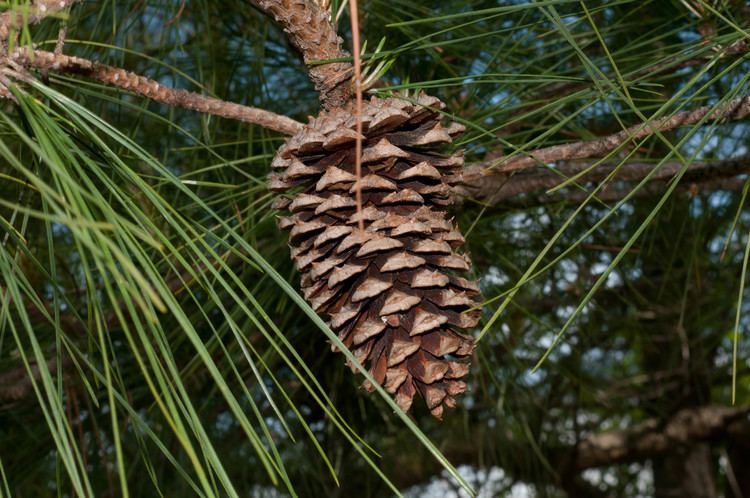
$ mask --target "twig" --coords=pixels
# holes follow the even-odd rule
[[[582,82],[564,83],[550,85],[540,92],[530,97],[531,103],[508,117],[507,121],[513,124],[502,126],[501,135],[507,135],[522,126],[525,120],[517,118],[530,115],[536,110],[549,103],[550,99],[559,99],[590,87],[594,84],[591,80]],[[701,56],[685,60],[677,63],[671,58],[659,64],[637,70],[624,76],[630,81],[635,83],[643,78],[656,76],[667,71],[674,72],[680,69],[706,64],[710,58],[718,55],[713,53],[707,56]],[[750,45],[744,40],[740,40],[727,47],[717,56],[722,57],[746,54],[750,49]]]
[[[308,66],[310,78],[319,92],[322,106],[326,109],[340,107],[350,99],[350,90],[348,82],[353,70],[352,64],[348,62],[319,63],[323,61],[346,58],[350,55],[341,48],[341,40],[329,19],[329,13],[323,9],[313,0],[250,0],[259,8],[273,17],[286,33],[291,44],[302,53],[304,63]]]
[[[589,196],[589,192],[580,190],[564,192],[557,192],[549,195],[541,194],[513,198],[503,202],[501,206],[509,208],[527,209],[531,207],[561,203],[575,205],[581,203]],[[675,194],[685,194],[693,196],[708,192],[721,191],[740,191],[744,186],[747,180],[741,176],[731,178],[719,178],[698,182],[681,181],[675,190]],[[614,186],[603,189],[596,197],[600,202],[611,203],[619,201],[631,194],[630,200],[658,197],[663,194],[666,188],[665,181],[661,180],[648,183],[636,192],[632,194],[632,186]]]
[[[63,24],[60,28],[54,51],[54,55],[62,55],[64,47],[65,38],[67,33],[67,25]]]
[[[544,164],[556,161],[578,159],[598,156],[613,150],[628,140],[636,140],[660,131],[665,131],[687,125],[696,123],[708,116],[709,122],[725,118],[732,120],[742,119],[750,113],[750,97],[743,97],[731,100],[718,106],[704,106],[691,111],[680,112],[671,116],[636,125],[614,134],[596,140],[579,142],[548,147],[529,152],[527,157],[516,157],[505,160],[501,158],[496,160],[482,162],[479,166],[499,172],[506,172],[523,169],[539,164]]]
[[[246,106],[184,90],[167,87],[156,81],[122,69],[77,57],[38,50],[31,51],[25,48],[19,48],[11,55],[12,61],[24,67],[61,73],[81,75],[121,89],[127,90],[160,103],[181,107],[195,111],[258,125],[291,136],[301,130],[302,124],[290,118],[261,109]]]
[[[38,23],[45,18],[67,8],[79,0],[36,0],[33,5],[28,7],[28,15],[25,20],[29,25]],[[8,10],[0,14],[0,39],[7,40],[12,30],[18,31],[23,28],[25,19],[23,9],[19,8],[20,9]],[[13,21],[13,16],[15,19],[15,24]]]
[[[496,205],[518,196],[556,187],[570,177],[590,168],[591,164],[587,162],[566,164],[557,171],[542,170],[526,171],[504,178],[500,175],[486,179],[486,184],[482,185],[481,190],[474,192],[475,197],[479,197],[482,202],[491,205]],[[732,177],[750,172],[750,154],[736,158],[708,163],[700,162],[691,164],[682,178],[683,183],[701,183]],[[653,171],[655,164],[633,162],[621,166],[612,182],[629,181],[640,181]],[[616,166],[615,164],[603,164],[576,179],[576,184],[583,185],[604,180]],[[669,180],[682,168],[682,164],[676,161],[664,164],[651,176],[651,181]]]
[[[356,212],[358,220],[358,226],[360,233],[364,234],[364,219],[361,214],[362,210],[362,199],[361,184],[362,170],[361,166],[362,160],[362,139],[363,135],[362,114],[363,103],[361,73],[360,44],[360,36],[358,16],[358,8],[357,0],[349,0],[351,22],[352,28],[353,51],[354,57],[354,79],[356,102],[355,112],[356,116],[355,164],[356,180]]]
[[[25,68],[36,68],[44,75],[51,71],[60,73],[77,74],[97,80],[111,86],[124,89],[158,102],[257,125],[288,135],[292,135],[299,131],[303,125],[293,119],[264,110],[224,101],[219,99],[184,90],[166,87],[153,80],[122,69],[109,66],[77,57],[65,56],[62,51],[66,30],[64,26],[60,30],[54,52],[49,52],[20,48],[14,51],[3,65],[19,65]],[[74,4],[78,0],[38,0],[28,8],[27,24],[34,24],[49,16]],[[24,13],[20,11],[7,11],[0,14],[0,40],[6,41],[13,29],[21,29],[24,24]],[[8,85],[7,76],[22,77],[17,70],[9,75],[6,69],[1,82],[0,96],[8,98],[13,97],[4,87]]]

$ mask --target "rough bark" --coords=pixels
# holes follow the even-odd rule
[[[312,0],[251,0],[259,8],[273,17],[286,33],[290,42],[302,55],[304,62],[308,67],[309,75],[315,87],[320,93],[320,100],[324,109],[331,109],[341,107],[352,97],[349,82],[352,75],[352,64],[348,62],[340,62],[322,63],[325,61],[348,58],[349,54],[341,48],[341,40],[329,19],[329,13]]]
[[[504,183],[499,182],[500,178],[487,178],[488,183],[497,184],[497,189],[483,188],[488,197],[480,199],[486,205],[512,207],[525,207],[562,202],[573,203],[583,201],[590,193],[586,190],[568,188],[548,194],[543,191],[557,186],[590,167],[590,163],[578,162],[564,165],[556,172],[545,170],[523,172],[504,178]],[[736,177],[750,172],[750,155],[722,161],[691,164],[681,179],[681,185],[677,190],[695,193],[714,190],[736,190],[742,188],[745,179]],[[655,164],[633,162],[621,166],[619,170],[607,186],[603,188],[597,196],[600,201],[610,202],[620,200],[632,191],[633,184],[621,184],[621,182],[639,182],[653,172]],[[634,195],[634,198],[657,195],[665,190],[667,184],[682,167],[681,163],[671,162],[663,165],[649,177],[651,182]],[[600,182],[611,174],[615,165],[603,164],[577,178],[571,185],[585,185]]]
[[[582,441],[576,449],[575,468],[579,470],[627,462],[640,461],[666,454],[684,448],[684,455],[689,455],[692,449],[709,440],[726,437],[730,424],[736,421],[747,420],[750,415],[750,408],[737,408],[713,405],[696,408],[687,408],[679,411],[665,422],[657,418],[649,419],[630,428],[594,435]]]
[[[557,145],[523,153],[525,157],[519,156],[486,160],[476,166],[497,172],[508,172],[527,168],[539,164],[600,156],[612,151],[628,141],[641,139],[657,132],[666,131],[703,121],[707,123],[723,119],[734,120],[739,120],[750,114],[750,96],[730,100],[716,106],[709,105],[700,107],[690,111],[678,112],[673,115],[644,122],[608,136],[595,140]]]
[[[5,87],[15,79],[27,79],[31,77],[26,70],[35,68],[45,75],[51,71],[66,74],[76,74],[91,78],[111,86],[124,89],[158,102],[261,126],[289,135],[296,133],[301,129],[302,124],[290,118],[261,109],[254,108],[183,90],[166,87],[153,80],[122,69],[79,58],[62,55],[64,31],[62,29],[55,51],[49,52],[24,48],[17,49],[10,54],[4,51],[0,64],[0,97],[13,98],[12,94]],[[7,10],[0,15],[0,40],[5,45],[12,31],[21,29],[26,21],[29,25],[38,23],[45,18],[73,5],[78,0],[37,0],[26,9]]]
[[[717,432],[726,434],[727,429],[735,418],[747,417],[747,408],[738,415],[737,408],[718,406],[710,407],[712,360],[715,356],[714,345],[709,345],[701,329],[692,322],[673,315],[666,314],[647,319],[650,332],[642,337],[641,369],[650,374],[669,370],[679,373],[674,382],[663,387],[663,396],[641,404],[644,412],[670,421],[650,446],[662,446],[665,450],[651,457],[654,478],[655,498],[685,497],[690,498],[713,498],[717,496],[716,475],[717,461],[712,449]],[[681,303],[696,303],[697,294],[684,290],[681,285],[669,282],[661,293],[653,290],[646,291],[644,298],[662,305],[679,307]],[[664,261],[657,257],[644,258],[643,269],[644,277],[653,282],[664,281]],[[655,254],[668,254],[675,242],[664,238],[653,247]],[[686,264],[687,255],[679,254],[669,263],[676,267]]]
[[[597,201],[607,203],[618,202],[628,196],[631,201],[648,198],[657,198],[664,193],[667,186],[664,181],[655,181],[644,186],[632,195],[632,186],[619,186],[605,189],[596,196]],[[747,181],[742,177],[735,177],[708,181],[697,183],[684,182],[675,189],[675,194],[691,195],[691,196],[718,191],[740,191]],[[522,199],[514,199],[502,205],[513,208],[524,208],[559,203],[564,203],[573,205],[584,201],[589,196],[587,191],[579,191],[556,193],[552,195],[539,195]]]
[[[15,9],[6,11],[0,14],[0,39],[7,40],[13,30],[18,31],[24,26],[25,19],[29,25],[38,23],[45,18],[67,8],[79,0],[36,0],[28,8],[24,13],[24,7],[19,7]]]
[[[93,79],[111,86],[132,92],[157,102],[257,125],[285,134],[291,135],[301,130],[302,124],[290,118],[261,109],[245,106],[238,104],[184,90],[167,87],[153,80],[128,71],[77,57],[38,50],[33,51],[22,48],[13,52],[11,60],[22,67],[67,74],[74,74]]]
[[[637,462],[641,463],[673,454],[689,455],[691,448],[705,444],[716,445],[750,440],[750,407],[737,408],[718,405],[707,405],[700,407],[686,408],[667,418],[653,417],[626,428],[594,434],[583,438],[576,446],[550,443],[541,448],[542,456],[559,475],[547,474],[550,484],[576,489],[581,483],[579,476],[583,470]],[[478,467],[499,465],[513,478],[522,481],[539,482],[539,469],[534,466],[540,455],[531,451],[527,441],[517,439],[502,429],[490,432],[479,427],[462,438],[450,439],[441,449],[447,458],[455,465],[472,465]],[[411,454],[394,462],[391,474],[399,486],[406,487],[425,481],[439,471],[439,466],[432,461],[415,459]],[[503,454],[515,456],[501,462],[493,460],[493,455],[481,452],[482,447],[504,447]],[[747,465],[745,460],[737,473],[742,473]]]
[[[484,201],[493,205],[523,194],[529,194],[542,190],[551,189],[590,168],[590,163],[582,162],[567,164],[556,171],[544,170],[518,174],[511,177]],[[708,163],[699,162],[689,165],[681,181],[687,183],[698,183],[723,178],[727,178],[750,172],[750,156],[746,155],[736,158]],[[630,182],[643,180],[657,168],[655,164],[632,162],[621,166],[611,182],[626,181]],[[571,185],[577,184],[583,185],[602,181],[611,174],[618,165],[610,164],[602,164],[589,172],[581,175]],[[662,165],[650,178],[652,181],[669,180],[684,167],[680,162],[670,162]]]
[[[750,438],[739,433],[737,436],[730,439],[727,445],[727,482],[725,486],[727,498],[746,498],[750,497],[750,472],[747,471],[750,460]]]
[[[706,443],[702,443],[681,449],[677,449],[658,458],[653,461],[654,482],[655,486],[654,493],[655,498],[714,498],[718,496],[716,487],[714,463],[710,445]]]

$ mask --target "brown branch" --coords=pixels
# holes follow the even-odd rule
[[[512,199],[502,204],[506,207],[511,208],[524,209],[537,206],[560,203],[571,204],[581,203],[589,196],[589,192],[578,190],[575,191],[559,192],[548,195],[541,194],[524,198]],[[746,179],[741,177],[721,178],[698,183],[692,182],[682,182],[675,190],[675,194],[686,194],[692,196],[715,191],[740,191],[746,183]],[[606,203],[616,203],[632,193],[632,186],[614,186],[603,189],[596,197],[600,201]],[[646,184],[630,197],[630,200],[652,198],[662,195],[668,186],[664,180]]]
[[[329,19],[329,13],[323,9],[313,0],[250,0],[259,8],[273,17],[286,33],[291,44],[302,53],[304,63],[308,66],[310,78],[319,92],[322,106],[327,109],[341,106],[351,98],[351,90],[348,83],[352,73],[352,64],[348,62],[318,63],[327,60],[346,58],[350,55],[341,48],[341,40]]]
[[[624,429],[602,432],[585,437],[575,445],[547,440],[541,448],[541,456],[536,450],[532,451],[527,440],[516,437],[512,431],[487,429],[480,424],[473,424],[474,429],[463,436],[447,440],[441,449],[448,460],[455,465],[465,464],[480,467],[497,464],[513,479],[538,483],[541,478],[558,485],[561,480],[571,479],[586,469],[602,467],[623,463],[640,462],[682,450],[701,443],[726,443],[737,440],[746,441],[750,436],[750,407],[730,407],[718,405],[708,405],[684,409],[666,418],[651,418]],[[412,454],[396,457],[390,474],[399,487],[404,488],[427,480],[440,470],[431,461],[414,459]],[[540,475],[535,464],[540,457],[546,460],[554,473]],[[502,453],[494,453],[493,448],[503,448]],[[502,455],[514,455],[507,458]]]
[[[667,420],[650,419],[628,428],[595,435],[580,442],[575,451],[574,467],[578,470],[611,465],[619,463],[640,461],[701,442],[719,438],[724,438],[739,434],[750,435],[750,408],[746,407],[741,408],[711,405],[681,410]]]
[[[577,142],[552,146],[533,150],[522,156],[486,160],[469,167],[463,172],[458,186],[454,187],[454,197],[458,203],[467,198],[472,198],[482,201],[492,195],[498,188],[498,182],[505,182],[505,177],[500,180],[490,178],[497,175],[529,168],[536,165],[602,156],[616,149],[627,141],[640,139],[658,131],[666,131],[704,121],[709,122],[723,120],[739,120],[750,114],[750,96],[730,100],[718,106],[704,106],[690,111],[680,112],[670,116],[633,126],[622,131],[596,140]]]
[[[23,28],[25,21],[30,25],[38,23],[45,18],[58,12],[74,4],[77,0],[37,0],[30,6],[25,14],[26,7],[17,8],[12,11],[8,10],[0,14],[0,39],[7,40],[12,31],[18,31]],[[12,18],[16,18],[14,23]]]
[[[526,157],[515,157],[482,162],[477,166],[489,169],[494,172],[508,172],[527,168],[539,164],[546,164],[550,162],[597,157],[613,150],[627,141],[644,138],[656,132],[667,131],[683,126],[697,123],[705,119],[710,122],[722,119],[736,120],[741,119],[750,114],[750,96],[731,100],[717,106],[704,106],[690,111],[680,112],[673,115],[633,126],[617,133],[595,140],[558,145],[535,150],[528,153]]]
[[[489,205],[496,205],[513,200],[516,197],[531,194],[556,187],[565,181],[591,167],[591,163],[579,162],[565,165],[557,171],[541,170],[520,173],[507,177],[500,175],[486,178],[480,193],[483,202]],[[750,154],[736,158],[708,163],[692,163],[680,180],[684,184],[710,183],[750,172]],[[641,181],[653,172],[650,180],[654,182],[662,182],[670,180],[681,170],[682,164],[676,161],[665,163],[654,173],[655,164],[636,162],[623,164],[610,182],[626,182]],[[611,174],[616,165],[612,164],[602,164],[591,171],[582,175],[575,180],[575,184],[583,185],[601,182]],[[549,202],[557,202],[561,200],[561,195],[545,195],[540,193],[537,199]],[[586,194],[574,191],[573,194]],[[572,193],[568,190],[566,196]],[[604,193],[610,189],[606,187]]]
[[[153,80],[125,70],[80,58],[63,55],[57,48],[62,45],[59,39],[55,53],[21,48],[11,54],[10,61],[25,68],[36,68],[46,75],[50,71],[80,75],[94,79],[111,86],[127,90],[160,103],[181,107],[192,110],[261,126],[290,136],[302,129],[302,124],[290,118],[261,109],[246,106],[184,90],[166,87]],[[28,8],[27,19],[29,24],[39,23],[43,18],[74,4],[78,0],[38,0]],[[6,40],[10,34],[13,16],[10,10],[0,14],[0,40]],[[24,13],[19,9],[15,14],[15,29],[20,29],[24,22]],[[11,94],[6,91],[0,91],[0,96],[12,98]],[[8,75],[17,77],[21,76],[16,70]],[[5,77],[1,83],[6,84]]]
[[[302,128],[302,124],[290,118],[261,109],[245,106],[181,89],[167,87],[153,80],[122,69],[76,57],[38,50],[32,51],[24,47],[13,52],[11,57],[12,61],[24,67],[67,74],[74,74],[84,76],[118,88],[124,89],[157,102],[257,125],[288,135],[293,135]]]

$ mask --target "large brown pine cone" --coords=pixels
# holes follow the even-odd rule
[[[469,359],[474,347],[472,338],[454,329],[475,327],[478,313],[468,310],[477,304],[470,298],[479,292],[477,283],[457,275],[470,269],[470,259],[456,250],[465,241],[444,209],[449,203],[449,186],[463,163],[462,150],[448,157],[437,151],[465,129],[459,123],[444,127],[437,111],[444,106],[438,99],[421,94],[414,103],[400,98],[373,98],[364,105],[361,191],[363,210],[357,215],[355,163],[356,124],[353,104],[323,113],[281,147],[273,161],[268,187],[291,196],[277,199],[275,207],[291,211],[291,216],[280,218],[280,227],[290,230],[291,254],[300,273],[303,293],[314,310],[329,317],[329,325],[378,382],[384,385],[405,412],[411,407],[414,395],[419,391],[433,415],[440,418],[445,407],[455,407],[454,397],[467,389],[461,378],[469,372]],[[358,230],[359,215],[364,219],[365,231]]]

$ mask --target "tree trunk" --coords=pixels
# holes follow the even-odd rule
[[[699,443],[683,451],[671,453],[653,461],[654,482],[655,490],[654,498],[714,498],[718,496],[716,488],[714,462],[709,444],[705,443]]]
[[[701,331],[690,319],[689,312],[686,316],[681,312],[684,289],[682,285],[668,287],[650,296],[648,301],[661,304],[669,312],[657,315],[650,323],[652,332],[644,343],[644,370],[657,378],[659,374],[668,371],[681,373],[678,383],[663,386],[655,379],[654,384],[662,389],[661,396],[643,407],[646,412],[666,421],[681,409],[702,407],[711,401],[710,360],[713,356],[702,340]],[[718,496],[716,481],[716,471],[717,459],[713,456],[710,442],[696,442],[695,444],[678,448],[652,460],[655,498],[714,498]],[[664,278],[663,261],[656,257],[645,263],[644,273],[651,275],[656,283]],[[689,263],[678,256],[672,264],[677,268],[686,267]],[[689,292],[686,296],[690,303],[698,297]]]
[[[750,498],[750,473],[747,469],[750,461],[750,441],[744,440],[740,438],[733,438],[729,443],[727,447],[728,467],[727,475],[726,494],[726,498]]]

